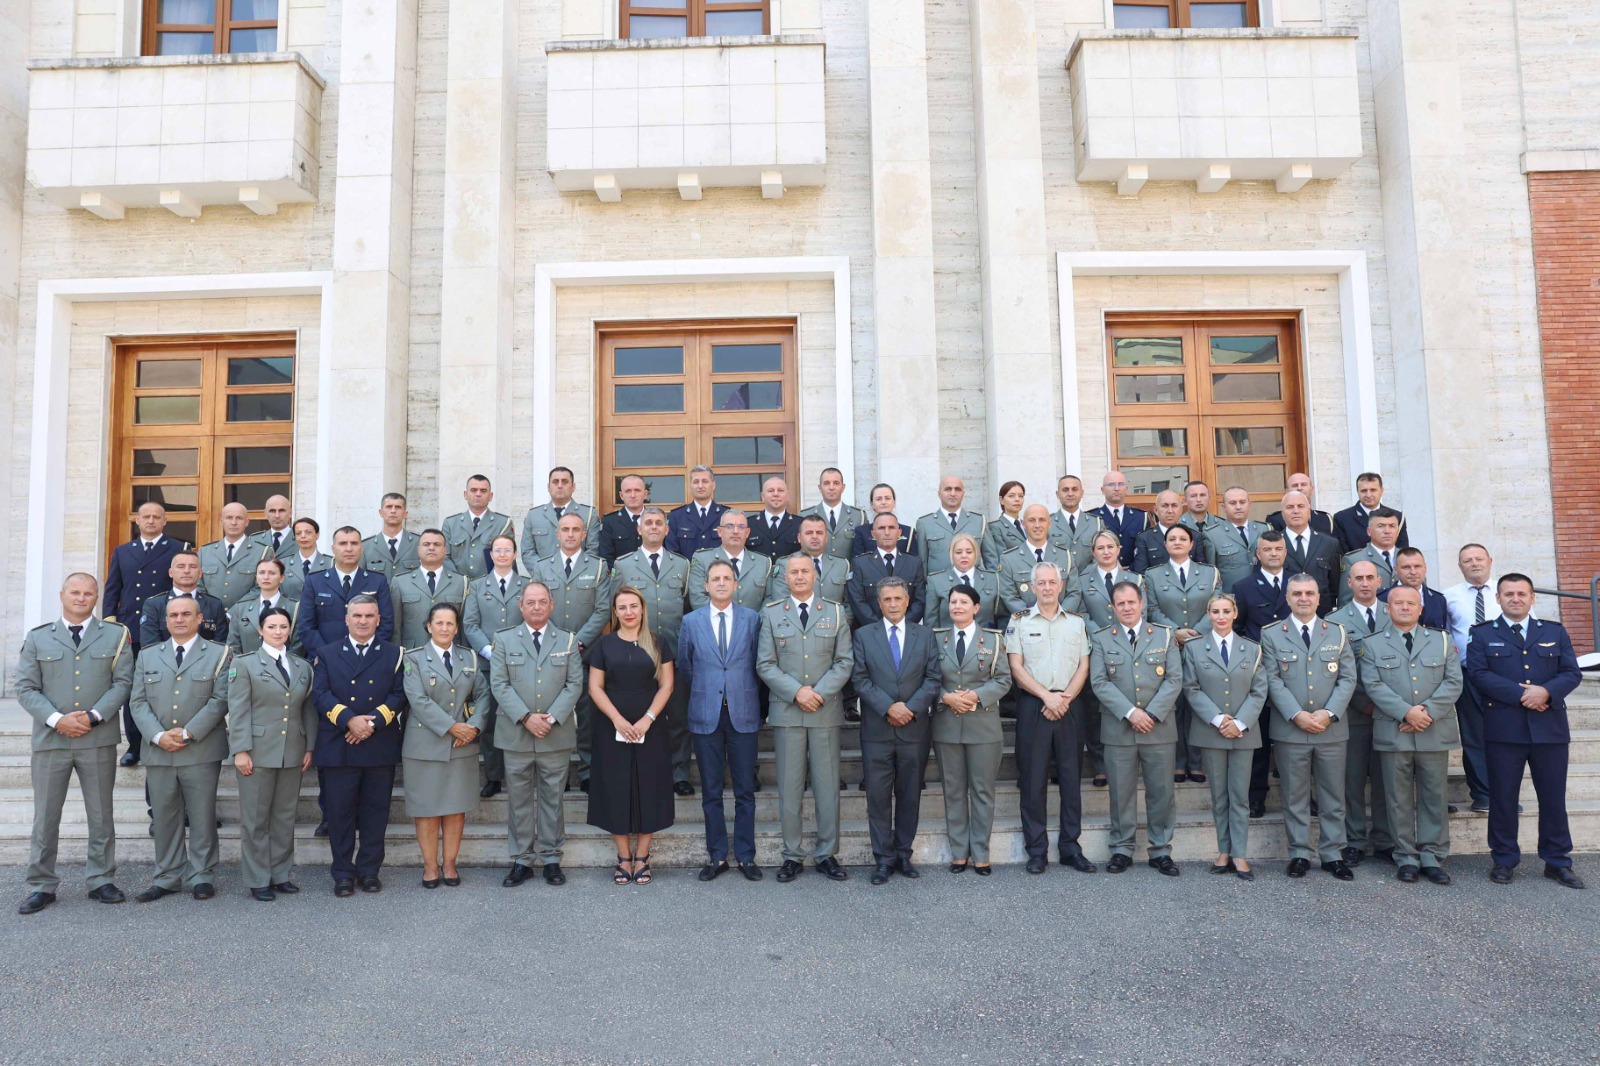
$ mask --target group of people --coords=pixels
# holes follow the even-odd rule
[[[1094,873],[1080,846],[1082,761],[1111,796],[1110,873],[1133,865],[1138,784],[1144,784],[1150,866],[1171,877],[1175,784],[1208,783],[1219,849],[1210,871],[1250,879],[1249,822],[1263,816],[1270,771],[1279,775],[1292,878],[1306,875],[1312,859],[1341,881],[1371,854],[1395,864],[1399,880],[1449,883],[1448,757],[1461,746],[1473,809],[1487,812],[1493,881],[1509,883],[1519,862],[1517,800],[1526,768],[1539,798],[1539,850],[1546,876],[1577,889],[1564,803],[1568,736],[1564,701],[1581,679],[1565,629],[1533,617],[1533,583],[1521,573],[1499,575],[1481,544],[1460,549],[1461,584],[1439,594],[1375,473],[1358,478],[1359,503],[1334,515],[1312,509],[1309,477],[1293,474],[1278,512],[1257,523],[1244,488],[1226,489],[1218,516],[1203,482],[1157,495],[1153,514],[1127,506],[1128,480],[1111,470],[1091,511],[1077,476],[1059,478],[1054,512],[1007,481],[994,519],[967,508],[960,478],[941,480],[939,509],[902,525],[891,486],[873,486],[869,514],[845,502],[842,473],[824,469],[817,504],[795,514],[784,478],[767,479],[758,512],[718,504],[712,469],[690,471],[691,501],[669,512],[650,504],[642,477],[621,479],[621,509],[604,516],[573,499],[573,472],[558,466],[517,532],[482,475],[468,479],[464,510],[417,534],[407,529],[405,497],[385,494],[375,535],[341,526],[323,555],[318,524],[273,496],[257,533],[240,503],[222,509],[222,538],[196,550],[165,536],[161,504],[140,506],[137,538],[115,549],[105,583],[75,572],[61,586],[61,617],[28,633],[15,677],[18,699],[34,719],[35,820],[24,915],[54,903],[60,814],[74,773],[88,810],[90,898],[116,903],[112,794],[122,729],[129,740],[121,765],[144,765],[157,869],[141,903],[179,892],[214,896],[220,766],[231,759],[238,782],[243,879],[255,900],[293,893],[294,826],[303,775],[315,765],[335,895],[378,891],[397,765],[423,859],[423,887],[456,886],[464,819],[480,799],[506,792],[510,867],[502,884],[563,883],[564,800],[573,777],[588,797],[588,821],[614,836],[617,885],[649,883],[651,836],[673,824],[675,796],[692,796],[691,759],[699,766],[707,853],[703,882],[732,869],[760,881],[754,841],[759,730],[771,727],[782,828],[781,883],[811,865],[834,881],[849,877],[838,861],[842,728],[858,719],[875,884],[921,876],[912,854],[930,749],[940,767],[951,872],[987,873],[1006,717],[1012,717],[1027,872],[1044,873],[1049,861],[1048,787],[1061,790],[1055,847],[1061,864]],[[810,782],[815,841],[803,842],[803,798]],[[725,779],[736,801],[731,843],[724,810]]]

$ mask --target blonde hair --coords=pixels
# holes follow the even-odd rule
[[[661,659],[656,637],[651,628],[648,602],[639,589],[630,585],[623,585],[613,592],[608,620],[603,632],[610,633],[619,632],[621,627],[616,608],[618,599],[625,595],[631,595],[638,599],[641,609],[641,619],[640,630],[637,646],[646,653],[653,664],[655,676],[659,679]]]
[[[974,567],[981,563],[981,548],[976,538],[968,533],[960,533],[951,538],[948,550],[950,561],[954,563],[954,550],[958,544],[965,542],[970,543],[975,554]]]

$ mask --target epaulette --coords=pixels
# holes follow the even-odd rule
[[[1026,617],[1029,612],[1025,610],[1012,613],[1012,618],[1019,619]]]
[[[782,604],[790,597],[784,596],[765,603],[764,607],[774,607]]]
[[[999,628],[979,627],[980,631],[992,633],[1000,636],[1004,636],[1004,630]]]
[[[55,622],[48,622],[37,626],[30,630],[30,632],[37,632],[54,627]]]
[[[954,628],[953,626],[949,626],[945,627],[936,627],[932,629],[933,633],[938,634],[952,632]]]
[[[1486,626],[1493,626],[1497,619],[1486,619],[1485,621],[1472,624],[1469,628],[1469,632],[1478,628]]]
[[[1109,632],[1119,627],[1120,623],[1111,623],[1100,628],[1095,631],[1096,634],[1105,633]]]

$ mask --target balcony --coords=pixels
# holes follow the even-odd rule
[[[260,215],[274,214],[279,204],[316,201],[322,80],[297,53],[252,54],[61,60],[30,64],[30,106],[26,168],[28,182],[65,209],[83,209],[105,219],[121,219],[129,207],[163,207],[185,218],[197,218],[204,207],[241,204]]]
[[[808,35],[672,39],[552,41],[546,45],[548,63],[547,152],[549,170],[560,191],[595,193],[602,201],[618,202],[625,190],[676,189],[684,199],[698,200],[706,188],[759,187],[766,198],[781,198],[786,188],[823,184],[826,158],[823,37]]]
[[[1218,192],[1230,181],[1273,181],[1280,193],[1296,192],[1310,180],[1335,178],[1362,156],[1355,30],[1248,29],[1244,30],[1118,30],[1083,32],[1066,60],[1071,84],[1077,181],[1116,182],[1119,194],[1134,195],[1148,181],[1192,181],[1200,192]]]

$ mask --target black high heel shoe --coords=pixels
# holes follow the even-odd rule
[[[651,882],[652,876],[648,854],[634,858],[635,863],[641,863],[642,867],[634,872],[632,881],[636,884],[643,885]]]
[[[633,874],[624,868],[624,863],[630,864],[634,861],[631,857],[625,857],[619,854],[617,857],[618,861],[614,868],[613,883],[619,886],[626,885],[633,882]]]
[[[431,879],[423,878],[421,883],[424,888],[429,890],[436,889],[440,886],[441,880],[438,876]]]

